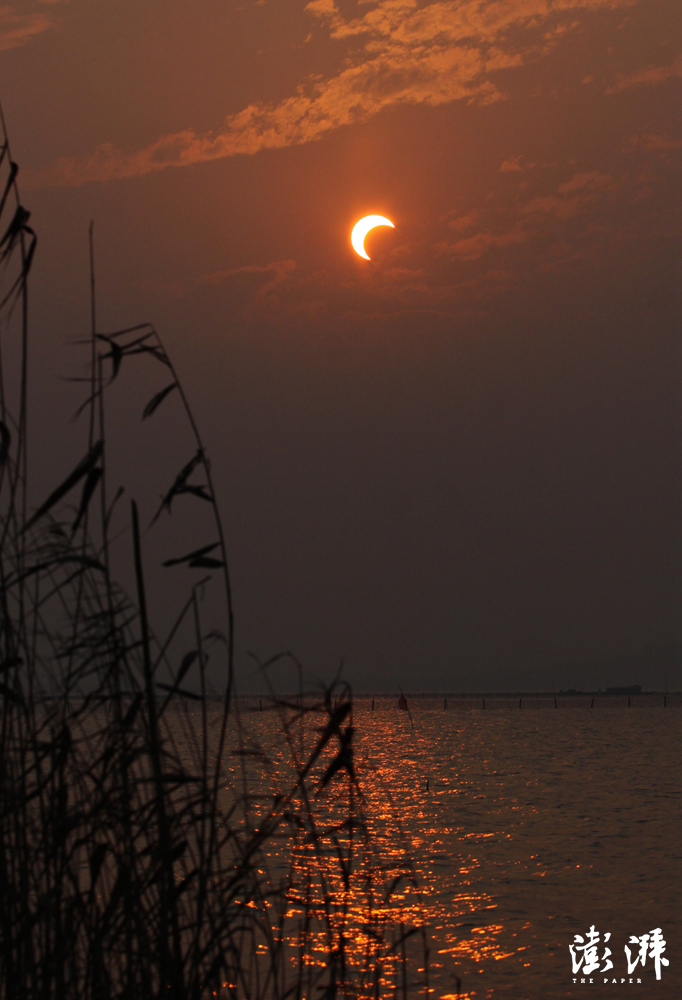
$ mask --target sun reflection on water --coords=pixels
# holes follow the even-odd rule
[[[415,730],[391,702],[370,711],[367,703],[354,707],[355,767],[365,808],[366,830],[343,826],[348,804],[348,779],[340,773],[330,784],[316,845],[291,826],[265,850],[258,871],[274,878],[288,872],[290,887],[285,916],[294,925],[307,926],[309,949],[303,963],[325,965],[333,942],[323,925],[329,898],[342,902],[330,923],[332,939],[344,936],[348,954],[360,960],[376,947],[376,929],[389,927],[399,939],[401,926],[429,933],[429,994],[440,1000],[476,1000],[503,995],[555,997],[566,995],[565,928],[556,925],[574,911],[581,892],[588,891],[595,905],[626,906],[630,890],[618,867],[627,844],[614,841],[610,858],[593,846],[613,837],[573,769],[577,758],[576,722],[552,713],[469,713],[422,708],[415,712]],[[288,748],[278,744],[272,717],[256,713],[248,722],[252,741],[267,750],[268,767],[256,758],[233,757],[229,763],[233,784],[225,782],[226,803],[246,770],[251,790],[253,817],[264,815],[275,793],[312,745],[312,731]],[[594,779],[593,796],[600,795],[600,805],[625,792],[624,779],[619,779],[619,722],[612,717],[599,725],[608,726],[614,762]],[[380,996],[402,995],[397,973],[401,951],[384,951]],[[638,737],[649,753],[662,734],[652,726]],[[343,861],[353,850],[358,863],[344,876]],[[601,734],[585,728],[584,740],[601,739]],[[674,817],[662,814],[650,820],[670,824]],[[390,900],[378,889],[391,885]],[[290,938],[293,963],[297,942]],[[661,879],[668,870],[661,856]]]

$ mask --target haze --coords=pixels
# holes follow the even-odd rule
[[[31,288],[33,390],[31,491],[36,505],[82,455],[83,431],[67,422],[83,396],[80,387],[61,378],[82,372],[83,349],[66,345],[89,332],[88,224],[95,223],[99,327],[106,331],[148,320],[156,325],[181,375],[210,454],[227,533],[235,600],[237,655],[246,688],[253,683],[247,650],[264,657],[291,648],[310,673],[329,679],[339,666],[358,690],[516,689],[639,683],[647,689],[681,684],[680,273],[682,22],[678,0],[520,0],[493,2],[198,0],[27,2],[0,8],[0,93],[23,198],[39,238]],[[151,459],[120,450],[121,477],[144,478],[150,462],[179,467],[171,424],[157,424]],[[371,212],[395,223],[367,235],[368,263],[355,256],[348,241],[353,222]],[[148,391],[120,417],[120,434],[134,431]],[[149,521],[159,491],[136,492]]]

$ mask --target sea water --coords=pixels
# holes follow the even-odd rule
[[[634,698],[630,708],[627,698],[558,698],[527,699],[499,698],[459,700],[408,698],[409,714],[398,710],[396,698],[356,699],[353,714],[356,771],[364,792],[370,825],[384,852],[408,852],[419,891],[404,893],[408,915],[427,924],[429,939],[429,995],[439,1000],[501,998],[536,1000],[564,997],[682,997],[682,713],[678,698]],[[648,947],[645,962],[628,971],[641,950],[641,937],[659,928],[665,944],[659,979]],[[596,942],[596,969],[592,969],[576,935],[586,944]],[[257,712],[251,718],[267,729],[273,722]]]
[[[560,698],[556,710],[552,699],[495,698],[460,700],[408,698],[409,713],[398,710],[397,698],[355,699],[353,710],[355,772],[363,792],[368,823],[380,853],[399,862],[410,857],[416,887],[402,893],[406,916],[427,928],[429,944],[429,995],[437,1000],[504,998],[527,1000],[584,997],[682,998],[682,706],[679,698],[636,698],[631,709],[623,698]],[[286,786],[286,756],[306,751],[281,739],[281,719],[276,712],[258,711],[259,699],[242,704],[244,731],[267,749]],[[189,765],[200,746],[201,706],[190,703],[187,715],[179,705],[165,713],[181,758]],[[634,962],[640,952],[642,936],[659,929],[665,944],[657,980],[655,959],[650,953],[629,972],[626,945]],[[225,774],[237,780],[245,758],[236,756],[235,728],[231,720],[224,749]],[[215,761],[220,723],[219,708],[208,709],[208,753]],[[595,969],[580,946],[594,942]],[[191,747],[185,723],[192,725],[198,739]],[[323,716],[309,723],[308,735],[325,722]],[[294,699],[286,718],[296,718]],[[408,996],[424,995],[410,987]],[[333,781],[347,781],[342,772]]]
[[[682,998],[682,713],[659,698],[629,709],[625,700],[560,700],[560,708],[518,709],[516,700],[497,701],[497,710],[444,708],[442,704],[409,701],[412,720],[396,709],[371,712],[367,703],[356,713],[358,748],[389,788],[409,839],[431,933],[431,984],[435,998],[457,997],[457,977],[461,982],[460,998],[532,998],[621,996]],[[625,944],[634,960],[642,945],[629,942],[659,927],[666,943],[660,981],[650,957],[629,975]],[[570,944],[581,961],[575,935],[585,938],[592,927],[599,934],[598,971],[574,973]]]

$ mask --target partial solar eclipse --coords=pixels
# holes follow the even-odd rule
[[[366,236],[371,229],[380,226],[386,226],[394,228],[394,224],[388,219],[379,215],[369,215],[359,220],[353,228],[351,235],[351,242],[354,249],[358,255],[368,260],[370,259],[364,248],[364,241]]]

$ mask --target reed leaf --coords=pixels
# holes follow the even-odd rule
[[[7,685],[3,683],[0,683],[0,693],[15,703],[24,705],[24,698],[19,694],[13,690]]]
[[[103,473],[101,468],[96,467],[91,469],[86,478],[77,515],[72,527],[72,534],[74,534],[84,517],[91,499]]]
[[[4,422],[0,421],[0,466],[4,465],[7,459],[11,442],[11,434]]]
[[[151,416],[172,390],[177,388],[177,382],[173,382],[155,394],[145,407],[142,415],[142,419],[145,419]]]
[[[216,542],[193,551],[183,556],[170,559],[163,562],[163,567],[168,567],[181,564],[187,562],[191,563],[194,560],[205,558],[208,553],[219,547],[219,543]]]
[[[4,211],[6,202],[8,197],[13,190],[18,172],[18,165],[12,161],[10,164],[10,169],[5,184],[2,196],[0,199],[0,216],[1,218]],[[6,151],[6,147],[3,147],[3,158]]]
[[[401,898],[415,883],[407,858],[385,857],[370,833],[360,764],[354,758],[353,692],[341,684],[291,697],[275,695],[270,676],[280,666],[302,667],[291,654],[279,654],[259,664],[270,693],[254,716],[235,696],[233,611],[224,536],[204,447],[180,380],[155,329],[147,322],[102,335],[96,329],[94,263],[91,267],[90,365],[88,446],[85,456],[30,517],[27,513],[27,279],[37,242],[16,189],[16,173],[0,111],[0,233],[0,334],[14,314],[22,345],[16,385],[6,386],[7,368],[0,367],[0,678],[0,997],[4,1000],[57,997],[61,1000],[205,1000],[281,1000],[317,996],[337,1000],[388,1000],[401,981],[427,996],[427,947],[413,949]],[[135,357],[157,359],[172,372],[172,382],[140,404],[144,420],[176,389],[195,443],[193,456],[174,478],[151,524],[184,492],[210,503],[200,514],[212,520],[215,541],[162,564],[222,570],[224,617],[209,632],[200,625],[199,595],[208,575],[195,584],[166,635],[154,634],[154,610],[169,600],[165,587],[157,595],[145,585],[137,506],[131,504],[133,554],[110,535],[110,523],[122,486],[107,508],[105,415],[117,391],[122,362]],[[208,648],[219,642],[222,696],[211,710]],[[135,569],[136,600],[116,584],[111,568],[122,561]],[[82,481],[78,509],[67,513],[68,496]],[[3,408],[18,394],[19,420]],[[205,482],[189,481],[201,464]],[[100,510],[91,502],[99,487]]]
[[[203,450],[200,448],[190,461],[186,464],[178,474],[173,484],[164,497],[160,506],[151,523],[155,523],[163,510],[167,509],[170,514],[171,506],[173,498],[183,492],[187,492],[186,485],[189,477],[198,465],[204,461],[204,457]]]
[[[91,472],[102,456],[103,446],[103,441],[99,440],[89,450],[87,454],[65,480],[52,492],[44,503],[27,522],[25,530],[32,526],[63,498],[80,480]]]
[[[0,673],[7,672],[13,668],[19,666],[21,666],[24,662],[23,658],[19,657],[12,657],[0,663]]]

